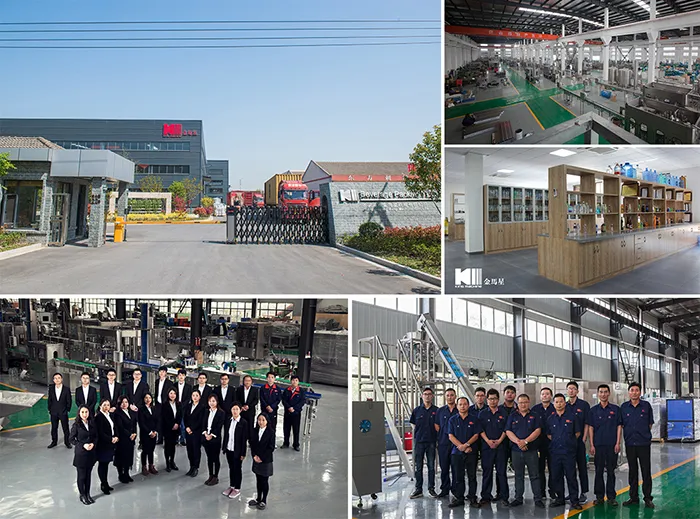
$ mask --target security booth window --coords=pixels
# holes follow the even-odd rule
[[[24,229],[39,229],[41,216],[41,206],[43,198],[43,186],[41,181],[8,181],[6,184],[6,190],[4,198],[4,202],[2,224],[9,228]]]

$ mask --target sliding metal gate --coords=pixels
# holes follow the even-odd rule
[[[227,243],[282,244],[313,244],[328,243],[328,213],[326,208],[320,207],[301,207],[297,208],[263,207],[243,206],[245,207],[228,207],[227,212]]]

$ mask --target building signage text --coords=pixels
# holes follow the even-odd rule
[[[197,130],[183,130],[182,124],[172,124],[164,123],[163,126],[163,137],[174,138],[180,138],[184,136],[197,136],[198,133]]]
[[[403,191],[382,191],[380,192],[362,191],[351,189],[339,191],[340,202],[356,202],[379,201],[431,201],[430,197],[425,193],[417,195]]]

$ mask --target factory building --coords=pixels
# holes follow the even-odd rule
[[[503,8],[498,0],[487,1],[489,14],[483,16],[470,13],[467,0],[445,3],[445,139],[447,144],[493,144],[517,142],[521,144],[576,144],[591,143],[640,144],[699,144],[700,137],[697,124],[700,117],[700,87],[697,80],[700,73],[698,25],[700,14],[694,2],[618,2],[607,4],[589,0],[577,4],[566,2],[545,8],[510,5]]]
[[[514,298],[376,298],[358,298],[352,302],[353,517],[474,517],[570,517],[581,509],[582,517],[620,517],[654,510],[659,517],[680,517],[695,509],[695,493],[700,487],[695,460],[700,452],[700,432],[698,388],[698,339],[700,335],[700,299]],[[561,443],[538,436],[557,434],[550,397],[561,393],[562,415],[579,430],[589,422],[596,448],[592,453],[590,437]],[[518,441],[528,438],[535,466],[524,479],[524,495],[517,496],[517,480],[526,473],[519,461],[529,446],[509,445],[513,465],[506,465],[506,452],[492,456],[486,440],[496,440],[504,433]],[[464,451],[467,465],[474,462],[475,481],[462,488],[447,467]],[[630,483],[630,464],[640,452],[649,465],[645,482],[651,481],[651,490]],[[578,490],[574,495],[557,495],[564,487],[564,469],[551,465],[564,456],[571,461]],[[615,469],[614,489],[596,486],[595,475],[597,464],[609,461]],[[606,431],[595,416],[604,417],[617,412],[622,425],[619,456],[614,453],[617,425]],[[497,494],[496,474],[484,490],[485,463],[507,477]],[[472,427],[478,421],[487,437],[474,444],[470,427],[463,433],[456,427],[468,421]],[[467,398],[463,410],[446,405],[447,397]],[[435,453],[435,476],[430,466],[425,470],[425,453]],[[433,422],[449,434],[431,433]],[[517,426],[518,416],[523,416],[528,424]],[[498,426],[486,413],[499,417]],[[482,458],[477,470],[477,450]]]
[[[166,119],[151,120],[103,119],[0,119],[0,136],[10,136],[43,137],[66,149],[91,150],[110,150],[136,163],[134,179],[129,189],[139,191],[139,182],[145,175],[153,175],[161,178],[165,189],[176,181],[193,178],[202,185],[205,194],[224,198],[228,190],[228,161],[207,159],[202,121]],[[192,203],[199,204],[199,198]]]
[[[63,299],[0,299],[0,458],[7,469],[0,476],[0,517],[62,517],[57,507],[67,507],[75,517],[120,517],[126,505],[134,518],[174,515],[181,517],[235,516],[266,509],[271,516],[281,517],[291,509],[307,508],[306,518],[346,518],[347,504],[347,426],[348,301],[344,299],[128,299],[68,298]],[[96,440],[99,465],[108,465],[106,476],[92,466],[92,484],[85,489],[77,486],[74,453],[77,465],[88,459],[89,430],[111,427],[101,411],[110,416],[122,445],[115,449],[110,441]],[[71,430],[79,428],[78,403],[87,402],[91,416],[81,436],[64,436],[63,423]],[[202,414],[194,418],[195,389],[201,393]],[[264,476],[270,487],[265,499],[259,476]],[[194,439],[186,431],[181,438],[175,427],[198,431]],[[242,477],[234,474],[242,455]],[[155,406],[149,410],[147,392],[153,396]],[[223,446],[238,455],[230,457],[221,452]],[[102,411],[97,408],[104,399],[112,399]],[[254,457],[264,457],[253,473]],[[233,425],[240,404],[242,420]],[[216,404],[222,413],[205,411]],[[157,437],[164,438],[164,446],[156,445]],[[128,403],[120,405],[123,393]],[[125,470],[113,470],[112,463]]]

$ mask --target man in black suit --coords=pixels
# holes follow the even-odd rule
[[[245,375],[243,379],[243,384],[237,390],[237,401],[241,403],[241,414],[248,424],[250,430],[251,432],[257,422],[257,418],[256,413],[259,400],[259,389],[252,386],[253,380],[250,375]]]
[[[51,421],[51,436],[52,440],[48,448],[52,448],[57,445],[59,420],[61,423],[64,435],[64,442],[67,448],[72,448],[69,438],[69,414],[72,404],[72,400],[69,388],[63,386],[63,379],[61,373],[56,373],[53,377],[54,384],[49,387],[48,394],[48,409]]]
[[[219,400],[219,406],[224,412],[227,419],[231,414],[231,407],[234,401],[236,401],[236,390],[229,386],[229,375],[225,373],[220,375],[220,379],[221,385],[216,387],[214,391]]]
[[[150,392],[150,389],[148,383],[142,379],[142,371],[137,367],[132,374],[133,379],[127,382],[125,393],[129,399],[131,411],[138,412],[139,408],[143,407],[144,403],[143,401],[146,394]]]
[[[158,404],[164,406],[168,401],[168,392],[173,386],[172,382],[167,377],[167,369],[165,366],[161,366],[158,371],[158,375],[159,377],[155,384],[154,392],[154,396]],[[157,445],[163,444],[164,432],[162,429],[159,433]]]
[[[175,385],[175,387],[177,394],[177,400],[183,406],[183,410],[190,402],[193,388],[190,384],[186,383],[186,377],[187,373],[185,369],[180,368],[177,375],[178,381]],[[181,433],[179,441],[179,445],[186,445],[186,438],[185,434],[184,417],[180,429]]]
[[[208,401],[209,397],[212,393],[211,387],[207,384],[208,378],[207,374],[202,372],[198,376],[198,384],[193,388],[199,390],[201,395],[201,400],[208,409],[208,405],[209,407]]]
[[[97,392],[95,388],[91,387],[90,382],[90,374],[87,372],[83,372],[81,376],[81,385],[75,391],[75,402],[79,409],[82,406],[86,406],[90,411],[90,416],[94,417],[95,413],[95,409],[97,402]]]
[[[108,382],[106,383],[100,384],[100,402],[106,399],[110,401],[110,412],[114,412],[116,409],[116,400],[122,393],[122,384],[116,381],[116,371],[110,367],[107,372],[107,376]]]

